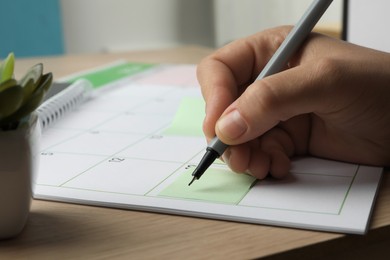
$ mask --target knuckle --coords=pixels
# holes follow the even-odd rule
[[[320,59],[314,64],[314,66],[312,72],[312,77],[316,79],[317,83],[318,82],[318,78],[322,80],[324,81],[322,82],[328,82],[328,84],[324,84],[324,85],[328,85],[334,82],[339,82],[343,75],[343,70],[344,68],[342,64],[343,63],[339,60],[329,57],[324,57]]]
[[[281,116],[282,111],[283,101],[280,94],[276,88],[274,88],[272,84],[265,78],[252,86],[249,91],[248,96],[251,96],[253,100],[250,105],[257,111],[261,111],[261,114],[265,114],[273,117],[273,115],[277,114]]]

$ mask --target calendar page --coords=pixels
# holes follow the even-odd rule
[[[92,98],[42,133],[39,173],[36,180],[34,194],[35,198],[121,208],[252,223],[349,233],[362,234],[366,232],[382,170],[378,168],[308,157],[294,158],[289,176],[281,180],[270,179],[257,180],[251,176],[232,172],[222,161],[216,161],[199,180],[189,186],[192,172],[205,152],[206,142],[202,132],[202,123],[204,116],[204,104],[196,78],[194,65],[147,66],[135,73],[122,65],[116,68],[124,75],[108,80],[99,80],[109,69],[113,74],[116,70],[110,67],[84,73],[97,87]]]

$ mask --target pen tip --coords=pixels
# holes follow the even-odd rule
[[[189,186],[195,181],[196,177],[197,176],[194,176],[190,183],[187,185]]]

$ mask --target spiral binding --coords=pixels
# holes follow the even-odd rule
[[[47,128],[52,125],[66,114],[83,103],[89,98],[91,94],[92,86],[90,82],[84,79],[80,79],[71,84],[70,86],[55,95],[40,105],[37,109],[38,116],[40,121],[42,130]]]

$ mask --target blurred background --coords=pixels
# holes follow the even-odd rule
[[[0,0],[0,57],[4,58],[11,50],[18,57],[88,53],[170,48],[185,45],[198,45],[213,48],[219,47],[235,39],[246,36],[270,27],[287,24],[295,24],[313,0],[38,0]],[[341,32],[343,0],[335,0],[315,29],[339,37]]]

